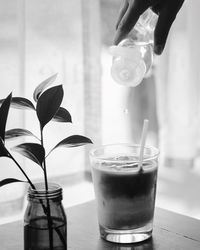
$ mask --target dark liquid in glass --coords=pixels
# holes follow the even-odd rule
[[[156,186],[157,172],[157,165],[156,161],[151,163],[146,163],[146,165],[143,172],[125,169],[115,169],[104,166],[100,167],[93,167],[93,178],[95,190],[98,206],[98,213],[100,226],[110,229],[117,230],[130,230],[144,227],[145,226],[152,222],[153,218],[154,210]]]

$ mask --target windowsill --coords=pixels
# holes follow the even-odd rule
[[[90,175],[88,174],[85,175],[85,173],[81,173],[79,174],[74,174],[74,177],[70,176],[57,177],[52,179],[53,182],[58,182],[63,188],[63,201],[62,201],[64,208],[66,208],[74,206],[94,199],[94,195],[93,186],[92,182],[90,180]],[[27,204],[27,200],[25,199],[23,207],[23,209],[19,212],[14,215],[5,216],[2,218],[0,218],[0,225],[3,224],[19,220],[22,220],[24,215]]]

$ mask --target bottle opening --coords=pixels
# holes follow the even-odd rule
[[[58,198],[62,199],[62,188],[57,184],[53,183],[49,183],[48,186],[48,191],[46,191],[44,183],[37,183],[35,184],[34,184],[36,189],[31,189],[33,188],[29,187],[28,192],[28,199],[51,199]]]
[[[131,61],[124,59],[117,58],[119,59],[112,63],[113,64],[111,68],[111,74],[114,80],[118,83],[125,86],[134,87],[141,83],[141,82],[145,75],[146,71],[146,66],[143,60],[129,62]]]

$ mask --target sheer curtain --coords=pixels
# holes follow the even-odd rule
[[[179,13],[171,31],[167,43],[166,48],[162,56],[157,58],[156,65],[157,112],[159,125],[159,139],[162,162],[166,165],[177,165],[178,162],[182,164],[182,167],[192,167],[196,158],[198,151],[198,146],[199,126],[200,122],[199,117],[200,77],[199,79],[200,65],[199,59],[200,57],[200,49],[199,47],[200,41],[199,22],[200,20],[199,16],[200,2],[197,0],[192,1],[187,1]]]
[[[17,0],[0,1],[0,45],[1,55],[0,62],[1,94],[0,99],[3,98],[13,91],[13,96],[23,96],[32,99],[32,95],[35,88],[38,84],[55,73],[58,73],[57,84],[63,84],[65,94],[62,105],[72,114],[72,124],[51,123],[45,128],[44,135],[47,152],[59,141],[73,134],[81,134],[89,137],[97,144],[100,139],[101,116],[100,105],[100,20],[99,0],[78,0],[68,1],[62,0],[56,1],[46,0],[42,1],[38,0],[33,1]],[[85,180],[86,170],[86,165],[88,171],[88,156],[84,147],[56,150],[47,158],[48,174],[50,180],[59,183],[64,188],[65,185],[70,186]],[[0,188],[0,224],[3,220],[3,217],[10,216],[20,213],[23,208],[26,190],[26,187],[21,184],[13,184]],[[37,121],[35,115],[30,111],[23,112],[12,109],[10,111],[7,129],[14,128],[25,128],[38,135],[39,130]],[[8,160],[0,158],[0,180],[10,177],[22,179],[24,178],[14,164]],[[17,153],[13,155],[22,163],[24,168],[33,181],[41,180],[42,176],[41,169],[36,165],[28,160],[23,161]],[[69,189],[67,200],[66,205],[71,197],[82,200],[85,194],[76,195]],[[20,143],[20,141],[15,141],[14,144]],[[29,137],[27,141],[32,141]]]

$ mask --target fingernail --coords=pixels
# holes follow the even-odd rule
[[[155,45],[154,50],[155,54],[160,55],[162,54],[164,48],[163,45]]]
[[[114,38],[114,44],[117,45],[120,41],[121,35],[119,31],[117,31]]]
[[[123,30],[119,29],[119,26],[115,34],[114,40],[114,44],[116,45],[120,42],[122,42],[120,41],[124,39],[122,38],[124,38],[126,34]]]

